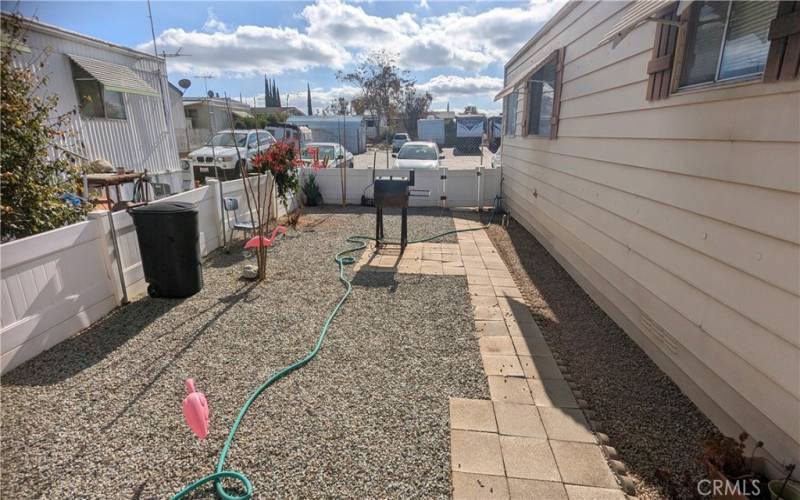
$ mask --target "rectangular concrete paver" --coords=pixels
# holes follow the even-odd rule
[[[505,335],[503,336],[488,336],[480,337],[478,341],[481,354],[504,355],[515,355],[516,353],[514,344],[510,336]]]
[[[452,429],[479,431],[486,432],[497,432],[497,427],[492,402],[485,400],[476,400],[456,398],[450,398],[450,415],[451,425]]]
[[[485,321],[475,320],[476,328],[476,334],[479,338],[489,336],[502,336],[509,337],[509,331],[506,325],[503,321]]]
[[[556,481],[561,480],[556,463],[549,445],[547,439],[511,436],[500,436],[500,441],[507,477]]]
[[[524,373],[520,365],[520,362],[516,355],[499,355],[487,354],[481,353],[485,373],[490,376],[494,375],[510,377],[523,377]]]
[[[546,379],[527,379],[530,390],[534,400],[534,404],[540,406],[574,408],[578,408],[578,405],[568,384],[564,380]]]
[[[596,443],[595,437],[588,424],[583,412],[577,409],[548,407],[539,407],[539,414],[544,425],[548,438],[557,440]]]
[[[481,499],[494,500],[492,499],[502,500],[510,498],[508,486],[506,477],[453,472],[452,476],[453,488],[453,500],[476,500]]]
[[[453,497],[460,499],[506,498],[560,500],[621,500],[626,498],[619,488],[591,429],[536,322],[504,262],[484,230],[457,234],[458,244],[434,243],[414,246],[416,253],[392,258],[372,258],[367,262],[384,272],[403,272],[410,269],[422,273],[466,276],[483,366],[488,382],[491,401],[484,401],[453,398],[450,402]],[[455,218],[456,228],[479,228],[477,221]]]
[[[552,352],[544,339],[533,337],[523,337],[516,336],[511,337],[516,353],[520,356],[531,356],[535,355],[544,356],[552,356]]]
[[[514,377],[488,376],[488,382],[491,398],[494,401],[524,404],[533,404],[533,399],[525,378]]]
[[[567,500],[568,498],[564,485],[559,482],[512,478],[508,478],[508,487],[510,498],[514,500]]]
[[[520,362],[526,378],[547,379],[563,379],[561,372],[553,357],[549,356],[520,356]]]
[[[560,473],[565,483],[604,488],[617,488],[617,484],[599,447],[594,444],[549,440]]]
[[[509,435],[542,438],[546,438],[547,434],[540,418],[538,409],[535,405],[524,404],[506,403],[498,401],[494,401],[494,407],[496,420],[499,433],[505,435]]]
[[[451,467],[454,472],[463,472],[503,476],[505,474],[498,435],[494,433],[467,431],[462,430],[451,430]]]

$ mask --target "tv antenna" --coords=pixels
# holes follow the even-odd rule
[[[191,55],[189,54],[184,54],[180,52],[183,50],[183,47],[179,47],[176,52],[172,53],[168,53],[164,50],[162,50],[161,55],[163,58],[184,57],[191,57]]]
[[[203,79],[204,83],[204,89],[207,95],[208,93],[208,89],[207,84],[207,80],[216,78],[216,76],[208,74],[204,74],[206,75],[195,75],[194,78],[198,78]]]

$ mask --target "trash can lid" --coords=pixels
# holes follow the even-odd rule
[[[195,204],[186,202],[169,201],[171,202],[164,202],[152,203],[131,209],[132,212],[136,214],[149,213],[147,214],[156,213],[177,213],[182,212],[197,211]]]

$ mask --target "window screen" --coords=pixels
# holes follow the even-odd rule
[[[756,74],[763,72],[769,45],[767,37],[771,20],[775,18],[778,2],[736,1],[732,2],[716,1],[697,2],[693,7],[690,14],[684,59],[681,75],[681,86],[688,86]]]
[[[505,110],[504,115],[506,120],[505,127],[505,135],[516,135],[517,114],[519,95],[517,91],[514,91],[505,98]]]
[[[119,92],[106,90],[100,82],[78,65],[73,62],[71,65],[74,84],[78,101],[78,106],[81,116],[85,118],[101,118],[126,119],[125,103],[123,94]]]
[[[724,79],[759,73],[763,71],[770,43],[768,36],[770,22],[775,18],[778,2],[737,1],[732,3],[730,16],[720,66],[719,79]]]
[[[528,90],[530,93],[528,104],[528,133],[534,135],[550,136],[550,132],[555,83],[556,60],[552,59],[533,74],[528,84]]]

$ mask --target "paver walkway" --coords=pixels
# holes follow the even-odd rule
[[[465,275],[468,282],[484,370],[488,378],[491,400],[450,399],[453,498],[458,499],[514,498],[619,500],[626,497],[609,465],[615,466],[619,474],[624,474],[624,467],[614,460],[614,449],[601,444],[602,435],[594,432],[584,410],[585,404],[572,388],[533,319],[504,263],[483,229],[458,234],[458,243],[427,243],[409,246],[402,255],[396,246],[364,252],[356,267],[368,266],[375,271],[445,275]],[[479,228],[479,222],[455,218],[456,229]]]

